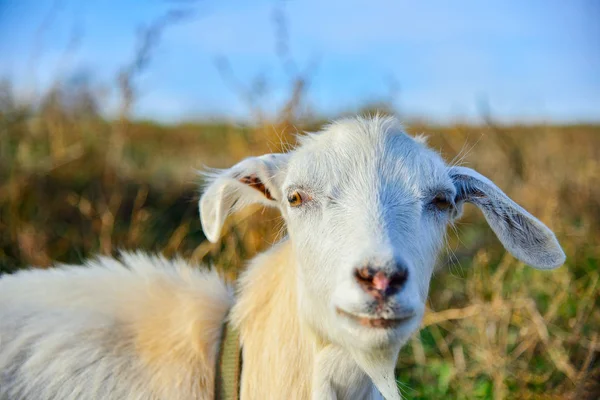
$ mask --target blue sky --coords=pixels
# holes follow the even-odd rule
[[[391,86],[397,86],[393,103],[402,113],[443,122],[454,120],[479,120],[479,101],[486,98],[496,117],[506,121],[552,121],[557,122],[600,121],[600,3],[594,0],[402,1],[374,0],[367,1],[317,0],[279,2],[262,0],[252,1],[199,0],[193,3],[194,15],[165,31],[152,63],[138,81],[140,95],[134,110],[138,117],[172,121],[214,115],[239,118],[249,117],[249,109],[227,80],[223,79],[215,64],[216,58],[226,55],[238,80],[248,85],[259,76],[267,77],[267,93],[259,103],[267,111],[278,109],[289,92],[289,80],[275,52],[274,5],[282,5],[288,20],[291,52],[300,68],[317,59],[308,94],[308,104],[317,114],[328,115],[359,108],[362,104],[390,98]],[[139,26],[149,23],[175,5],[193,4],[189,1],[165,0],[0,0],[0,77],[9,78],[22,96],[38,93],[60,79],[66,79],[80,70],[90,73],[110,105],[117,70],[133,56]],[[70,46],[73,36],[79,39]]]

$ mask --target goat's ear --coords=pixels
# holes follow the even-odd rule
[[[463,167],[453,167],[449,169],[449,174],[457,190],[455,202],[459,205],[464,202],[469,202],[477,206],[483,213],[490,226],[504,246],[510,253],[523,262],[539,269],[550,269],[555,268],[563,264],[565,260],[565,255],[553,232],[540,221],[512,200],[491,181],[474,170]]]
[[[207,239],[213,243],[218,241],[224,221],[229,214],[250,204],[259,203],[268,206],[274,207],[278,205],[282,195],[281,186],[285,172],[288,155],[284,154],[270,154],[259,157],[252,157],[246,159],[227,170],[221,170],[204,174],[210,179],[199,202],[201,223]]]

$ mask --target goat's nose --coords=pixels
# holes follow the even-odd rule
[[[368,293],[377,299],[380,300],[398,293],[404,286],[408,278],[408,269],[402,264],[397,264],[395,268],[390,271],[369,266],[362,267],[355,270],[355,279],[364,291]]]

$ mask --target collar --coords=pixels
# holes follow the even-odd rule
[[[240,395],[242,360],[242,355],[239,332],[227,318],[226,318],[222,328],[221,338],[216,365],[215,382],[215,390],[214,392],[216,400],[240,400]]]

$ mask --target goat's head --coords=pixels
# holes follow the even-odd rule
[[[419,325],[425,306],[429,283],[437,255],[443,244],[447,225],[460,215],[463,204],[469,202],[479,207],[502,243],[515,257],[536,268],[547,269],[562,265],[565,256],[553,233],[538,220],[511,200],[489,180],[473,170],[462,167],[448,167],[437,153],[427,148],[424,141],[407,136],[392,118],[346,120],[330,125],[321,133],[302,136],[298,148],[288,154],[273,154],[247,159],[228,170],[216,173],[200,202],[202,224],[208,240],[217,241],[226,216],[234,210],[255,202],[279,208],[286,222],[289,235],[294,246],[299,279],[300,311],[313,329],[328,340],[346,347],[366,350],[402,344]]]

